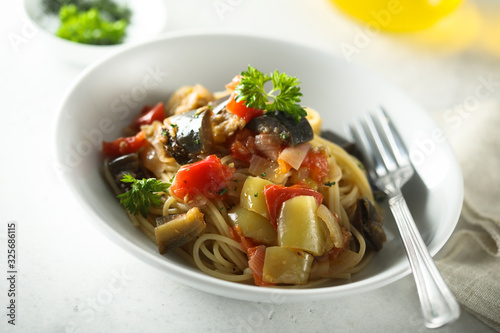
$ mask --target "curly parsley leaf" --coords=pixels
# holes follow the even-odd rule
[[[277,70],[269,76],[248,65],[248,70],[241,73],[241,82],[235,87],[236,101],[244,101],[245,106],[252,108],[262,109],[266,112],[279,111],[287,113],[298,122],[308,114],[300,104],[302,94],[300,91],[299,82],[297,78],[288,75],[284,73],[279,73]],[[273,86],[270,91],[266,91],[264,84],[271,81]]]
[[[156,193],[159,192],[165,192],[170,186],[170,184],[162,182],[154,178],[144,179],[139,180],[126,173],[121,180],[123,182],[132,184],[130,190],[117,196],[120,200],[120,204],[122,204],[127,211],[134,215],[138,215],[140,212],[143,217],[147,217],[150,207],[161,207],[161,196]]]
[[[243,100],[245,105],[248,107],[261,109],[265,110],[268,99],[267,94],[264,88],[265,83],[272,79],[267,75],[248,65],[248,70],[241,73],[242,77],[240,83],[236,86],[235,90],[236,96],[236,101],[238,102]]]

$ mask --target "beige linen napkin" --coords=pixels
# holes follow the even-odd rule
[[[455,108],[439,114],[435,117],[443,129],[461,164],[465,186],[464,203],[459,222],[455,231],[443,249],[436,257],[436,263],[449,286],[463,307],[493,329],[500,331],[500,105],[493,102],[480,104],[476,109]]]

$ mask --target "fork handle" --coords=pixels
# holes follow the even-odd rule
[[[431,328],[437,328],[453,321],[459,317],[460,311],[459,305],[438,270],[416,226],[402,193],[399,191],[389,198],[389,204],[400,232],[414,277],[422,309],[426,327]]]

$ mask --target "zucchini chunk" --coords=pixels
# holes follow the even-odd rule
[[[263,280],[268,283],[285,284],[291,284],[298,285],[307,283],[309,276],[313,260],[313,255],[303,251],[276,246],[266,248],[263,270]]]
[[[237,206],[231,210],[228,214],[230,222],[233,227],[237,225],[241,228],[243,235],[263,243],[275,245],[276,244],[277,236],[276,231],[268,219],[257,213],[248,210],[240,206]]]
[[[257,213],[261,215],[266,218],[268,218],[268,212],[265,197],[263,192],[266,185],[272,185],[273,183],[268,180],[256,177],[249,176],[245,181],[241,193],[240,198],[240,202],[241,206],[249,210]]]
[[[278,245],[285,247],[306,251],[316,256],[321,256],[333,246],[327,229],[322,220],[317,217],[316,213],[318,206],[316,199],[311,196],[297,196],[284,202],[281,211],[277,224],[278,238]]]

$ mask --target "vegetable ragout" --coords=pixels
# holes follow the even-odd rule
[[[144,107],[124,132],[131,134],[109,142],[103,142],[104,176],[115,192],[133,224],[157,245],[160,253],[176,252],[204,272],[217,278],[264,286],[315,286],[333,279],[348,279],[366,266],[375,252],[381,249],[385,240],[381,216],[365,171],[353,145],[335,134],[321,129],[321,118],[315,110],[300,105],[301,92],[297,78],[276,71],[268,75],[248,65],[247,70],[234,77],[221,92],[212,93],[200,84],[181,87],[171,95],[168,101]]]

